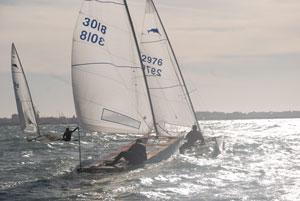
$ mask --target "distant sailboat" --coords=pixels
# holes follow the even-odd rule
[[[147,0],[144,26],[140,43],[138,41],[126,0],[85,0],[82,5],[74,32],[72,58],[72,84],[76,113],[82,127],[88,130],[109,134],[126,133],[143,135],[147,142],[146,145],[148,158],[148,162],[156,162],[168,157],[177,151],[184,137],[184,133],[190,129],[193,124],[198,124],[192,103],[171,45],[152,1]],[[124,166],[110,167],[104,166],[103,160],[113,158],[116,154],[111,154],[101,160],[81,167],[81,171],[93,172],[98,171],[113,171],[124,168]],[[124,146],[119,149],[124,151]]]
[[[19,118],[21,128],[24,133],[26,133],[27,140],[31,140],[40,136],[40,132],[39,127],[37,121],[37,116],[33,103],[24,71],[21,62],[14,44],[12,44],[11,53],[11,66],[13,83],[16,101]]]
[[[26,79],[25,73],[15,46],[12,42],[11,55],[11,66],[13,85],[14,89],[17,108],[19,117],[20,125],[22,130],[26,135],[27,141],[38,140],[45,140],[46,137],[49,140],[57,140],[61,137],[55,134],[41,135],[38,123],[37,113],[34,106],[29,88],[28,83]]]

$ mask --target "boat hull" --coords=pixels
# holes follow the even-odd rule
[[[181,137],[169,137],[149,138],[146,146],[148,159],[144,164],[138,165],[128,165],[125,160],[120,160],[120,162],[113,166],[106,166],[104,162],[113,160],[117,155],[119,153],[129,148],[131,144],[123,147],[117,152],[108,156],[101,160],[97,161],[85,161],[82,165],[77,167],[76,169],[78,172],[97,173],[110,173],[126,171],[135,169],[143,167],[146,164],[152,163],[156,163],[169,158],[176,153],[181,145],[183,140],[183,136]]]
[[[62,135],[57,133],[48,133],[37,137],[31,138],[27,138],[27,141],[36,141],[46,143],[56,141],[61,141],[62,139]]]

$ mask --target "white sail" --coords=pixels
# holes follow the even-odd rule
[[[21,129],[27,134],[27,138],[33,135],[39,135],[39,130],[37,122],[36,115],[28,85],[23,68],[20,61],[17,51],[14,45],[15,44],[12,44],[11,55],[11,65],[12,77],[15,95],[17,107]]]
[[[122,0],[85,0],[82,5],[73,37],[72,66],[72,81],[73,91],[76,113],[82,126],[89,130],[113,133],[148,133],[153,128],[153,123],[146,89],[140,62],[124,3]]]
[[[184,83],[175,60],[175,56],[172,52],[167,36],[161,23],[159,17],[151,0],[146,0],[146,10],[144,20],[144,24],[141,37],[140,47],[142,59],[147,77],[151,97],[153,104],[155,118],[160,133],[169,132],[178,127],[183,127],[190,128],[195,123],[195,119],[192,108],[187,96],[187,93],[184,87]]]

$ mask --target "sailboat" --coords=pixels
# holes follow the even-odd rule
[[[185,133],[195,124],[200,128],[195,113],[193,105],[176,58],[170,42],[154,4],[151,0],[147,0],[143,27],[139,42],[129,8],[126,0],[86,0],[82,3],[73,37],[72,60],[72,81],[75,110],[81,126],[86,130],[95,131],[100,135],[105,134],[136,134],[145,138],[148,159],[148,163],[160,161],[169,157],[177,151],[183,140]],[[122,164],[113,167],[105,166],[104,161],[113,159],[120,151],[125,150],[128,146],[120,148],[118,152],[110,154],[98,161],[93,162],[80,167],[80,171],[90,172],[117,171],[128,168]]]
[[[41,135],[38,123],[37,113],[33,103],[27,80],[25,74],[23,67],[15,46],[12,42],[11,53],[11,67],[13,84],[15,95],[16,102],[19,118],[21,129],[26,135],[26,139],[29,141],[37,140],[38,141],[45,141],[47,138],[47,141],[59,140],[61,137],[54,133],[50,133],[46,135]]]

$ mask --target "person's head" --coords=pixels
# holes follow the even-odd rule
[[[193,125],[192,128],[193,131],[196,131],[197,130],[197,126],[195,125]]]
[[[66,131],[69,131],[69,127],[68,128],[67,126]]]

